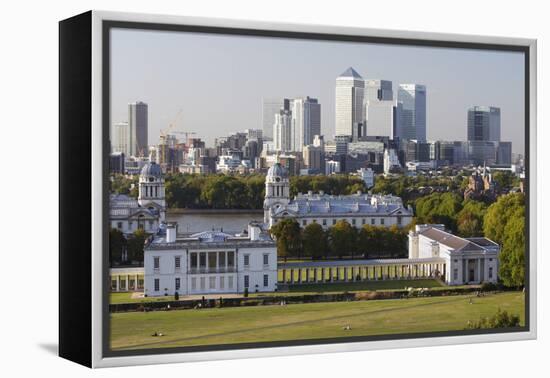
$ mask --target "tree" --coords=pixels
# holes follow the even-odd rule
[[[121,231],[112,227],[109,232],[109,252],[111,266],[114,262],[118,263],[122,262],[124,251],[126,247],[126,239]]]
[[[457,227],[456,222],[456,216],[462,209],[462,198],[455,193],[448,192],[443,194],[435,193],[420,198],[415,202],[417,219],[419,223],[441,223],[454,232],[456,232]]]
[[[143,229],[138,229],[131,235],[127,242],[128,260],[131,261],[135,261],[143,263],[144,259],[144,248],[145,242],[148,236]]]
[[[304,255],[312,258],[313,259],[318,259],[322,257],[326,257],[327,244],[325,231],[323,230],[322,226],[317,223],[311,223],[303,229],[302,236],[302,242]]]
[[[385,251],[389,253],[389,257],[395,258],[396,257],[406,257],[407,253],[407,235],[405,231],[394,224],[387,229],[383,230],[383,238],[385,242]]]
[[[464,206],[457,216],[457,226],[458,234],[463,237],[473,237],[483,235],[483,219],[487,210],[487,206],[482,202],[471,200],[465,202]]]
[[[505,286],[512,287],[519,287],[524,285],[525,273],[525,218],[524,209],[518,209],[512,218],[508,222],[504,230],[504,240],[499,258],[500,263],[499,268],[499,276]]]
[[[512,217],[516,213],[517,209],[525,206],[525,199],[523,193],[511,193],[511,194],[500,196],[497,201],[489,207],[484,218],[483,227],[485,236],[501,245],[504,240],[504,230],[508,222]]]
[[[296,256],[299,254],[301,247],[301,238],[300,227],[297,221],[291,218],[287,218],[282,220],[270,228],[270,233],[276,238],[277,252],[279,257],[283,257],[286,263],[288,256]]]
[[[351,226],[348,222],[344,220],[340,220],[333,226],[329,230],[329,237],[331,249],[332,253],[340,258],[344,256],[348,253],[350,253],[352,257],[354,256],[356,247],[356,231],[355,227]]]
[[[520,193],[514,193],[502,196],[493,204],[488,209],[484,218],[484,227],[485,236],[501,245],[501,251],[499,255],[499,276],[505,286],[518,287],[524,285],[525,271],[525,208],[524,195]]]
[[[364,258],[369,258],[373,253],[378,251],[376,244],[377,243],[376,238],[377,238],[376,227],[366,224],[361,229],[358,234],[358,238],[357,243],[358,251],[362,254]]]

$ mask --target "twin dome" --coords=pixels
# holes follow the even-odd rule
[[[279,163],[277,163],[270,167],[267,174],[267,177],[272,177],[270,178],[276,177],[287,178],[287,170]]]
[[[141,171],[141,176],[149,177],[162,178],[162,170],[159,164],[155,163],[156,162],[152,162],[144,165]]]

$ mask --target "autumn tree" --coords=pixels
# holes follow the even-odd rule
[[[288,257],[293,257],[298,256],[301,249],[301,232],[299,224],[295,219],[289,218],[280,221],[271,227],[270,232],[276,240],[277,250],[278,257],[283,257],[286,263]]]

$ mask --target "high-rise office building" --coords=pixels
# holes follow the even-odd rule
[[[500,141],[500,108],[496,107],[480,106],[475,106],[468,109],[468,122],[467,137],[468,141]]]
[[[365,84],[363,79],[351,66],[336,79],[335,123],[335,135],[353,135],[354,125],[357,130],[357,124],[364,124],[363,113],[363,108]]]
[[[111,148],[112,152],[118,152],[122,153],[126,156],[130,156],[130,138],[129,127],[128,122],[120,122],[113,125],[111,141]]]
[[[314,135],[320,135],[321,129],[321,107],[317,99],[307,97],[303,98],[296,98],[292,100],[292,140],[292,151],[302,151],[304,146],[312,144]]]
[[[397,108],[398,104],[392,100],[368,100],[365,104],[366,134],[368,136],[387,136],[393,139],[398,136],[396,132],[399,120]]]
[[[392,82],[387,80],[374,79],[365,80],[365,93],[364,97],[365,101],[372,101],[376,100],[383,101],[389,101],[393,100],[393,95]]]
[[[273,137],[273,127],[275,120],[275,115],[279,113],[281,109],[290,110],[290,100],[287,98],[264,98],[262,101],[262,123],[263,135],[264,139]]]
[[[275,150],[278,151],[287,152],[292,150],[293,133],[292,132],[292,112],[288,110],[280,109],[278,114],[275,114],[275,119],[273,127],[273,138]]]
[[[400,126],[400,131],[397,133],[401,135],[401,138],[411,140],[426,141],[426,88],[424,85],[414,84],[400,84],[398,92],[398,101],[402,103]]]
[[[138,101],[138,102],[128,104],[128,113],[129,135],[130,155],[135,156],[146,156],[148,153],[148,106],[146,103]]]

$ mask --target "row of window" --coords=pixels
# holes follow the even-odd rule
[[[358,224],[358,219],[352,218],[351,220],[351,224],[355,226]],[[321,219],[321,223],[323,226],[327,226],[329,220],[325,219]],[[372,225],[376,225],[377,224],[376,219],[378,218],[371,218],[370,220],[370,224]],[[385,219],[383,218],[379,218],[379,224],[381,225],[385,225]],[[307,226],[308,222],[308,220],[303,218],[302,222],[302,226]],[[402,224],[402,220],[401,217],[397,217],[397,224],[400,225]],[[363,218],[362,220],[361,218],[361,224],[363,225],[367,224],[367,219]],[[332,225],[335,225],[339,219],[331,219]],[[317,219],[313,219],[313,220],[308,223],[317,223]]]
[[[250,254],[244,254],[243,257],[243,264],[245,268],[250,266]],[[264,266],[269,265],[269,254],[263,254],[263,264]]]
[[[148,221],[149,227],[149,229],[153,229],[155,221],[154,220],[150,220]],[[142,229],[144,228],[144,224],[143,221],[138,221],[138,229]],[[117,229],[122,230],[123,228],[123,222],[117,222]],[[129,221],[128,224],[128,228],[131,229],[132,229],[133,225],[133,221]]]
[[[211,269],[218,268],[235,267],[235,252],[230,251],[228,252],[211,252],[191,253],[190,260],[190,268],[207,268]],[[160,256],[153,256],[153,267],[156,271],[160,269]],[[244,267],[250,267],[250,254],[243,254],[243,263]],[[181,269],[181,256],[174,256],[174,265],[176,269]],[[262,259],[263,265],[265,266],[269,265],[269,254],[263,254]]]
[[[265,274],[263,276],[263,287],[268,287],[269,285],[269,275]],[[244,286],[245,288],[249,288],[250,286],[250,280],[248,275],[245,275],[244,278]]]
[[[208,278],[208,289],[213,290],[220,289],[218,290],[233,289],[234,281],[233,276],[227,276],[229,277],[221,276],[219,277],[213,276]],[[205,290],[206,288],[207,277],[201,277],[197,279],[197,277],[191,277],[191,290],[193,291],[197,290],[197,282],[199,285],[200,290]],[[156,292],[160,291],[160,279],[155,277],[154,282],[154,291]],[[179,291],[181,288],[181,278],[177,277],[175,280],[175,291]],[[247,274],[244,277],[244,288],[250,288],[250,278]],[[269,287],[269,275],[265,274],[263,277],[263,287]],[[219,285],[220,286],[216,287],[217,280]],[[227,279],[227,288],[226,285],[226,277]]]
[[[458,279],[458,268],[454,268],[453,271],[453,281],[457,281]],[[488,279],[493,279],[493,267],[489,267],[488,272]],[[455,261],[456,263],[456,260]]]

